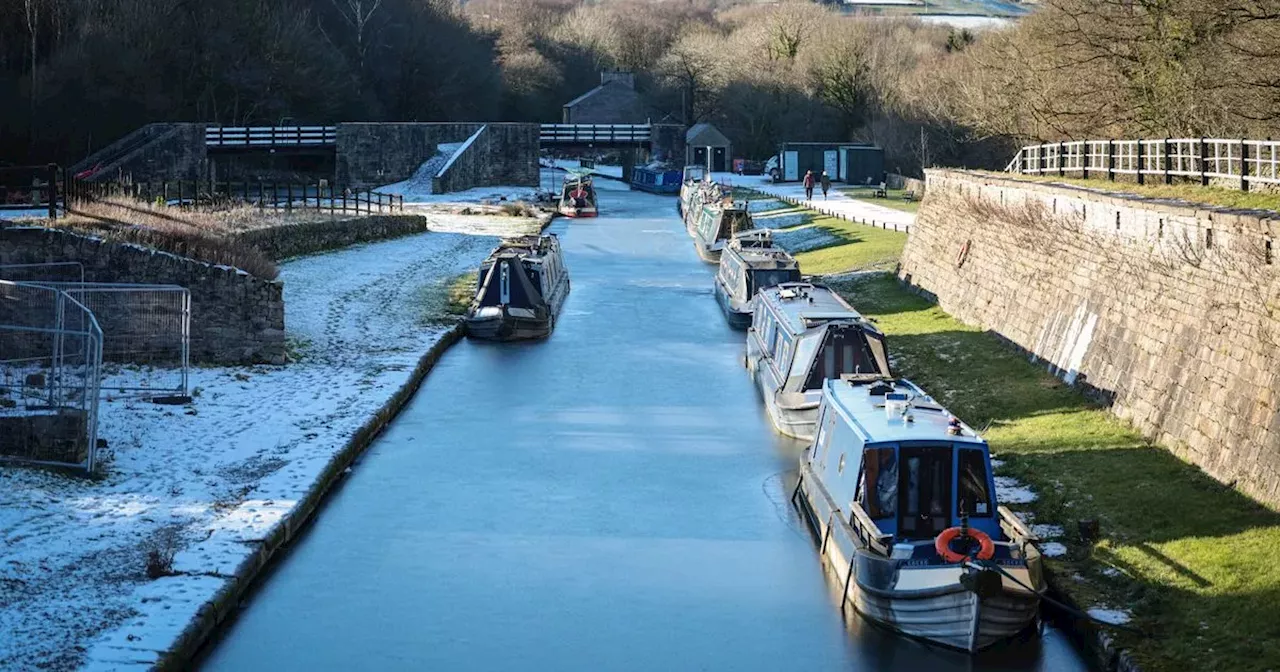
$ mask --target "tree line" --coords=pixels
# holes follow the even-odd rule
[[[970,32],[904,19],[849,14],[804,0],[752,5],[730,0],[597,1],[557,0],[297,0],[12,0],[0,4],[0,101],[0,161],[74,161],[149,121],[204,121],[227,124],[322,123],[347,120],[556,122],[562,105],[598,83],[600,70],[631,70],[662,120],[678,123],[713,122],[733,140],[735,155],[763,159],[783,140],[867,140],[885,146],[889,169],[913,174],[929,164],[1000,167],[1020,143],[1085,137],[1273,135],[1280,103],[1280,0],[1042,0],[1038,10],[1011,28]]]

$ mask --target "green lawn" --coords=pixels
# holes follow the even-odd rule
[[[809,275],[825,275],[857,270],[892,269],[900,257],[907,239],[907,234],[873,227],[824,216],[815,217],[809,226],[816,227],[833,236],[837,242],[818,248],[794,254],[803,273]]]
[[[1033,511],[1036,522],[1063,525],[1068,531],[1068,555],[1049,561],[1058,587],[1084,606],[1104,605],[1133,611],[1133,624],[1149,636],[1113,631],[1119,645],[1131,649],[1143,670],[1269,670],[1280,666],[1280,515],[1223,486],[1161,448],[1152,446],[1133,430],[991,334],[959,323],[933,304],[904,289],[891,275],[835,283],[856,308],[877,320],[886,333],[900,373],[914,380],[987,437],[1004,464],[1000,472],[1030,484],[1040,496],[1034,504],[1013,507]],[[1099,519],[1103,539],[1090,546],[1072,534],[1081,519]]]
[[[1280,194],[1272,194],[1255,191],[1246,192],[1238,189],[1208,186],[1189,183],[1166,185],[1162,183],[1141,185],[1131,182],[1049,176],[1018,175],[1005,173],[989,173],[994,177],[998,177],[1047,183],[1059,183],[1106,191],[1129,193],[1152,198],[1174,199],[1236,209],[1265,210],[1280,212]]]
[[[907,234],[837,219],[800,206],[793,206],[780,202],[779,209],[753,213],[758,225],[765,225],[770,219],[786,217],[796,221],[791,226],[775,229],[775,237],[783,247],[791,250],[800,264],[802,273],[809,275],[826,275],[858,270],[891,269],[896,265],[906,241]],[[788,239],[803,229],[814,229],[821,232],[820,236],[826,239],[817,247],[805,246],[800,252],[788,245]],[[766,200],[774,197],[758,191],[737,187],[732,191],[736,200]]]
[[[906,200],[905,195],[908,190],[898,189],[886,189],[886,196],[881,198],[875,197],[875,188],[852,186],[854,187],[842,186],[835,189],[858,200],[906,212],[916,213],[920,205],[919,199],[921,195],[917,194],[915,200]]]

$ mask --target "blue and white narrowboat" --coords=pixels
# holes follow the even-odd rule
[[[824,380],[847,377],[863,380],[876,380],[889,377],[891,373],[883,334],[832,290],[824,286],[806,282],[788,282],[758,291],[753,301],[753,322],[747,333],[746,364],[759,388],[774,427],[782,434],[807,441],[813,439]]]
[[[829,379],[824,385],[817,436],[801,459],[799,484],[793,499],[821,540],[821,555],[842,589],[842,602],[870,620],[910,636],[972,653],[1022,632],[1038,621],[1040,594],[1045,588],[1038,539],[1014,513],[998,503],[988,444],[910,381]]]
[[[483,261],[479,271],[477,290],[466,314],[465,323],[468,335],[478,339],[506,341],[548,337],[571,288],[558,237],[552,235],[528,236],[505,240]]]
[[[731,327],[740,330],[746,330],[752,322],[752,299],[758,291],[786,282],[797,282],[801,280],[799,264],[790,253],[774,244],[771,231],[767,229],[754,229],[737,235],[726,243],[722,252],[715,282],[715,295]]]
[[[704,262],[718,264],[724,247],[729,240],[738,235],[754,228],[751,216],[744,206],[727,199],[721,202],[704,205],[697,219],[694,234],[694,242],[697,253]]]

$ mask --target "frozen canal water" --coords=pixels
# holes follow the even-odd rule
[[[526,345],[458,344],[443,358],[409,406],[367,454],[306,534],[254,596],[239,619],[202,665],[207,670],[1025,670],[1084,670],[1063,638],[1051,630],[1043,642],[1021,643],[977,658],[926,648],[853,620],[846,626],[817,559],[814,543],[787,503],[801,446],[773,435],[742,364],[742,334],[728,330],[711,292],[713,268],[698,261],[671,199],[624,191],[608,191],[598,220],[557,221],[574,285],[563,316],[549,341]]]

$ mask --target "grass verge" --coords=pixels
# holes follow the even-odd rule
[[[1056,183],[1098,190],[1132,194],[1150,198],[1179,200],[1194,204],[1203,204],[1233,209],[1280,211],[1280,194],[1256,192],[1246,192],[1235,189],[1187,183],[1167,185],[1161,184],[1151,184],[1141,185],[1131,182],[1049,176],[1015,175],[983,171],[994,177],[1044,183]]]
[[[875,197],[875,188],[854,186],[850,187],[836,187],[837,191],[844,193],[852,198],[872,204],[910,213],[916,213],[920,206],[920,194],[916,194],[912,200],[906,200],[907,189],[886,189],[886,196],[882,198]]]
[[[862,270],[892,269],[899,258],[907,240],[907,234],[837,219],[807,208],[795,206],[779,201],[778,209],[753,213],[758,226],[767,226],[775,230],[775,238],[782,247],[791,251],[800,263],[802,272],[811,275],[827,275]],[[736,186],[732,192],[735,200],[766,201],[776,198],[764,193]],[[771,223],[771,220],[788,222],[782,226]]]
[[[907,239],[907,234],[873,227],[824,216],[815,217],[809,226],[820,230],[831,237],[832,243],[795,254],[804,274],[832,274],[860,270],[892,269],[900,257]]]
[[[1039,499],[1022,507],[1032,512],[1037,522],[1063,525],[1067,530],[1067,555],[1049,560],[1058,587],[1084,607],[1102,606],[1127,609],[1146,636],[1114,631],[1117,646],[1129,649],[1143,670],[1268,670],[1280,666],[1280,516],[1156,446],[992,334],[962,324],[886,275],[832,283],[862,312],[876,319],[887,334],[898,372],[914,380],[971,425],[983,432],[1004,462],[1001,471],[1034,487]],[[1102,540],[1086,544],[1073,534],[1076,520],[1100,520]]]

